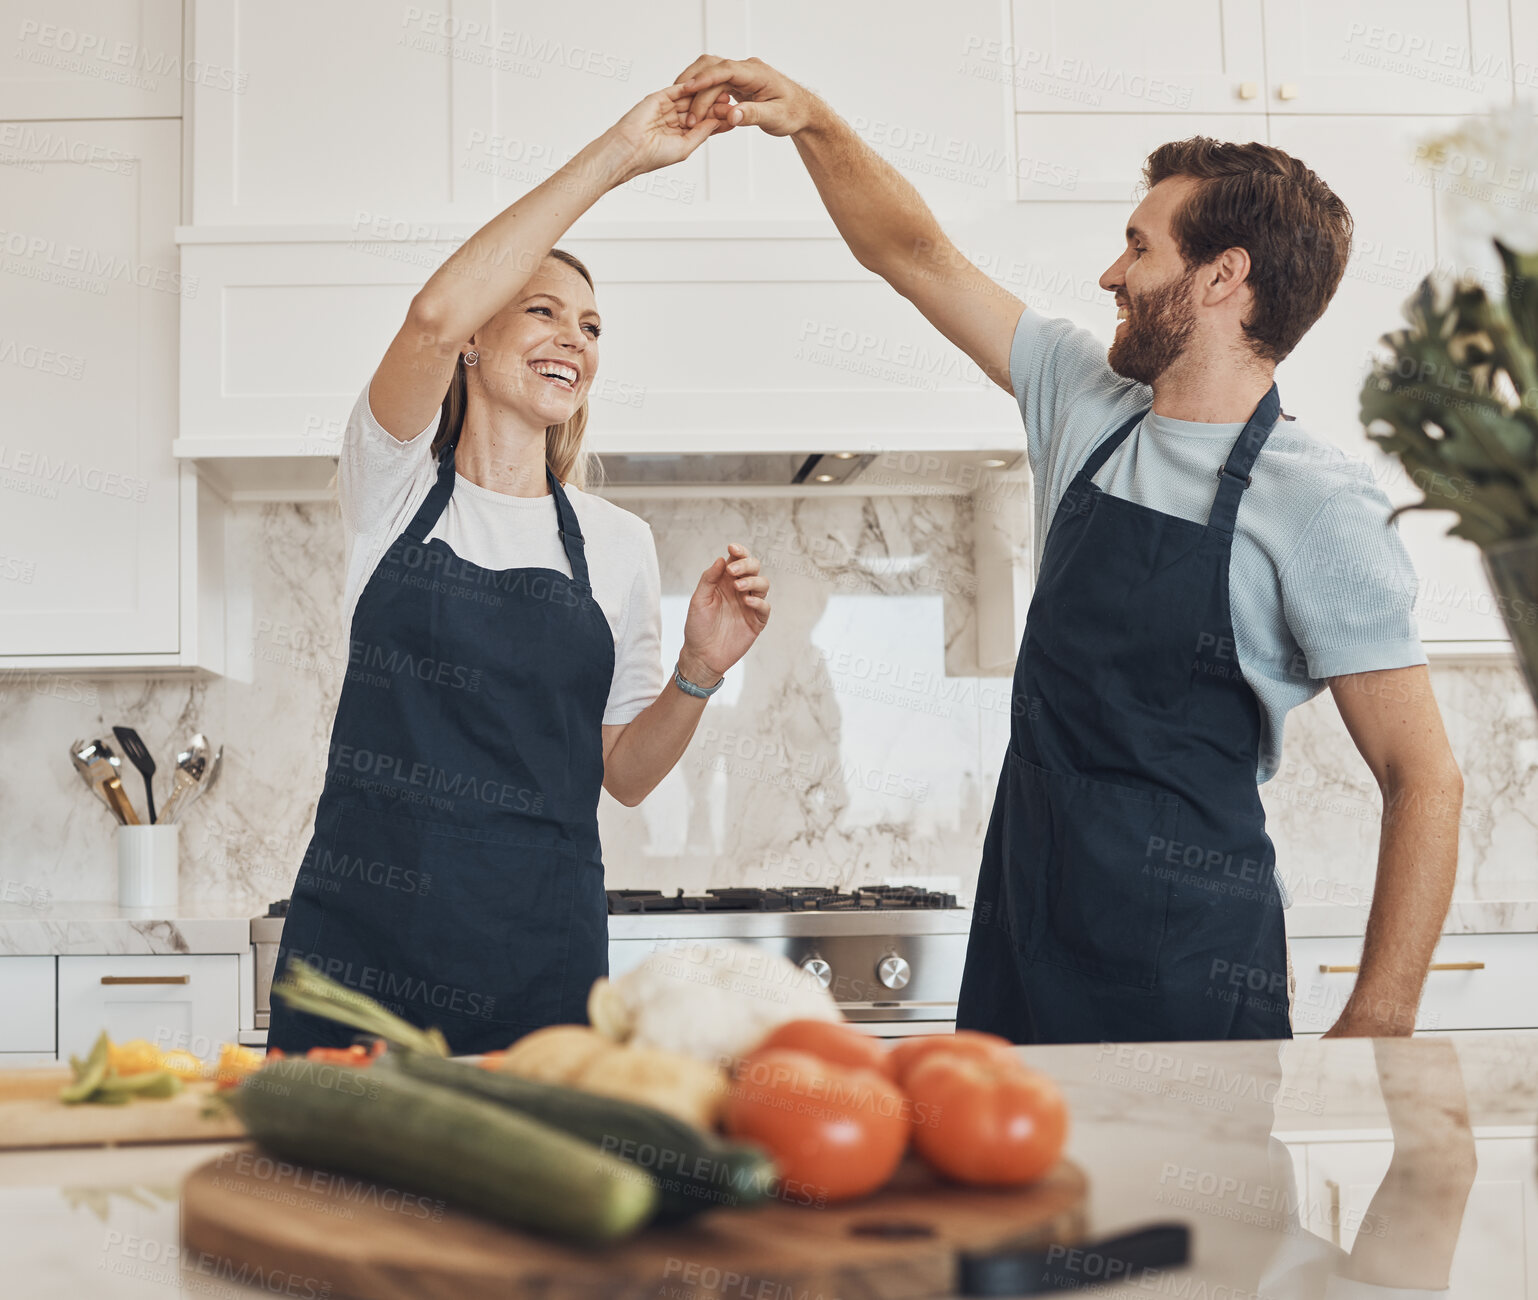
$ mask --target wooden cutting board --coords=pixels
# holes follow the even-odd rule
[[[335,1180],[274,1161],[254,1147],[242,1147],[195,1169],[184,1182],[181,1200],[182,1244],[241,1270],[264,1270],[263,1276],[301,1278],[337,1297],[385,1300],[737,1300],[769,1296],[777,1300],[924,1300],[953,1293],[958,1250],[1074,1242],[1083,1237],[1087,1183],[1082,1171],[1067,1160],[1035,1187],[1014,1191],[986,1191],[939,1183],[918,1161],[907,1161],[889,1186],[866,1200],[819,1210],[781,1203],[748,1211],[715,1211],[680,1227],[648,1230],[609,1249],[570,1248],[451,1209],[428,1213],[429,1202],[409,1201],[370,1180]]]
[[[215,1117],[204,1116],[215,1090],[212,1082],[188,1083],[178,1095],[164,1100],[137,1099],[126,1105],[66,1105],[59,1100],[59,1092],[73,1077],[66,1067],[0,1072],[0,1150],[8,1149],[197,1141],[228,1141],[246,1136],[239,1119],[221,1110]]]

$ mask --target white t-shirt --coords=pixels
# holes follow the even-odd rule
[[[665,685],[660,646],[660,571],[650,526],[641,518],[604,499],[567,485],[565,489],[584,537],[586,558],[594,596],[609,623],[615,642],[615,668],[602,723],[613,726],[629,722],[654,701]],[[429,450],[439,419],[408,441],[397,440],[380,426],[370,409],[366,384],[347,422],[338,466],[338,488],[348,556],[342,629],[349,632],[358,598],[387,548],[404,531],[437,479],[438,463]],[[427,539],[442,539],[461,559],[492,570],[541,567],[572,574],[559,538],[554,496],[518,497],[486,489],[456,474],[454,491]]]

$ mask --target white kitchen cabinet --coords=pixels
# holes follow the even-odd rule
[[[104,1028],[115,1043],[141,1037],[166,1050],[187,1049],[206,1061],[215,1059],[222,1044],[236,1039],[240,1018],[238,958],[237,954],[181,956],[63,956],[58,959],[58,1045],[61,1058],[86,1052]]]
[[[176,421],[176,362],[179,304],[198,290],[181,276],[174,237],[179,201],[179,122],[171,121],[54,122],[47,133],[23,136],[7,152],[7,305],[15,326],[0,347],[0,402],[7,414],[0,466],[0,668],[214,666],[219,637],[211,607],[200,613],[196,592],[217,560],[218,502],[171,453]],[[201,508],[207,547],[196,546]]]
[[[1416,1027],[1421,1032],[1488,1029],[1525,1030],[1538,1028],[1538,934],[1444,935],[1436,948],[1417,1014]],[[1321,1033],[1335,1022],[1355,984],[1362,946],[1361,937],[1293,939],[1289,944],[1296,980],[1292,1018],[1295,1033]]]
[[[55,1031],[56,963],[53,956],[0,956],[0,1054],[41,1054],[52,1057],[56,1047]]]
[[[949,0],[942,12],[923,0],[737,0],[710,0],[705,6],[708,51],[753,54],[823,94],[864,140],[916,186],[941,216],[1014,197],[1016,171],[1034,172],[1037,158],[1015,159],[1010,114],[1029,69],[1018,62],[1024,43],[1011,38],[1008,6],[993,0]],[[752,204],[752,208],[822,218],[824,209],[794,147],[754,130],[733,147],[706,152],[709,205]],[[1056,100],[1055,107],[1068,110],[1074,105]]]
[[[1017,156],[1020,160],[1018,197],[1022,200],[1064,202],[1099,201],[1122,205],[1112,229],[1119,237],[1125,227],[1125,217],[1137,203],[1144,162],[1155,147],[1168,141],[1201,134],[1229,142],[1267,142],[1267,124],[1264,116],[1235,113],[1186,113],[1176,118],[1160,113],[1042,113],[1017,114]],[[1105,266],[1119,256],[1123,245],[1120,241],[1103,246]]]
[[[994,57],[1015,88],[1017,109],[1022,112],[1243,113],[1260,119],[1267,109],[1264,89],[1266,70],[1260,9],[1254,0],[1178,0],[1155,7],[1131,10],[1117,0],[1013,0],[1013,37],[1003,53]],[[973,47],[969,57],[982,62],[989,51]]]
[[[1269,112],[1276,114],[1317,114],[1470,113],[1511,102],[1512,48],[1506,0],[1263,0]]]
[[[1500,1297],[1504,1300],[1538,1300],[1538,1204],[1534,1176],[1534,1145],[1532,1136],[1480,1136],[1476,1130],[1474,1145],[1480,1173],[1463,1209],[1448,1280],[1451,1296]],[[1368,1219],[1368,1209],[1394,1154],[1393,1140],[1348,1140],[1305,1143],[1307,1178],[1303,1186],[1304,1227],[1349,1252]],[[1397,1225],[1385,1221],[1383,1231],[1392,1233]]]
[[[179,117],[182,87],[188,72],[183,60],[181,0],[13,0],[5,6],[5,27],[10,52],[0,88],[0,138],[7,134],[21,140],[40,133],[68,133],[74,119]],[[194,69],[188,78],[220,76],[218,69]],[[54,119],[36,127],[17,129],[13,123]],[[4,138],[7,153],[13,141]]]

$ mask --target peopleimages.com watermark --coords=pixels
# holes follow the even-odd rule
[[[152,91],[165,79],[240,94],[248,87],[248,74],[229,67],[197,59],[183,60],[180,50],[163,50],[66,26],[26,19],[21,23],[13,57],[20,61],[59,71],[71,72],[82,77]]]

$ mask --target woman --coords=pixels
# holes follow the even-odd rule
[[[651,95],[535,190],[478,231],[430,277],[357,404],[345,435],[338,479],[349,554],[350,660],[332,732],[326,782],[283,932],[279,961],[304,960],[421,1025],[438,1025],[457,1054],[500,1048],[543,1024],[584,1021],[588,988],[607,968],[607,922],[597,818],[600,785],[628,806],[640,802],[681,757],[710,695],[768,622],[767,580],[741,545],[706,569],[691,600],[673,681],[664,687],[659,653],[660,583],[653,539],[645,522],[585,491],[582,442],[602,331],[589,272],[554,242],[605,190],[688,156],[719,123],[684,128],[675,88]],[[275,998],[268,1043],[286,1051],[347,1043],[352,1031],[290,1010]]]

